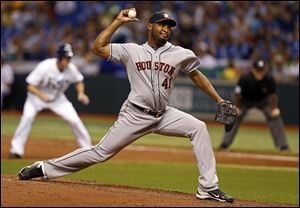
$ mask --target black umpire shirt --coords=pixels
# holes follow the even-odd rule
[[[239,81],[238,82],[238,87],[240,87],[242,100],[246,100],[254,102],[260,101],[267,97],[269,95],[276,92],[276,83],[272,75],[268,74],[261,80],[256,80],[253,74],[249,72],[249,74],[242,75]]]

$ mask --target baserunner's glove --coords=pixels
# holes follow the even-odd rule
[[[216,121],[225,125],[225,131],[227,132],[231,131],[232,128],[234,124],[236,116],[237,116],[237,111],[236,106],[235,106],[229,101],[224,100],[219,103],[218,104],[218,108],[215,117],[215,121]]]

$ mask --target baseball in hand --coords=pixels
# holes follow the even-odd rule
[[[276,108],[272,110],[271,114],[273,118],[279,116],[280,112],[281,111],[277,108]]]
[[[135,18],[136,16],[136,11],[134,9],[130,9],[128,13],[128,17],[131,18]]]

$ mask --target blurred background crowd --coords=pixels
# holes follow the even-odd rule
[[[170,41],[174,44],[193,50],[199,58],[203,70],[208,77],[215,79],[237,80],[240,75],[251,68],[251,62],[258,57],[265,59],[269,64],[270,71],[278,81],[298,82],[299,76],[299,1],[293,1],[192,1],[86,1],[28,1],[1,2],[1,54],[4,53],[7,60],[11,62],[18,61],[42,60],[55,55],[56,47],[62,42],[67,42],[73,45],[75,53],[74,61],[83,74],[90,75],[97,75],[103,73],[109,73],[119,76],[126,76],[126,72],[122,65],[110,63],[92,54],[90,48],[98,33],[109,25],[121,9],[133,7],[137,8],[137,16],[141,21],[123,25],[112,38],[112,42],[134,42],[142,45],[147,39],[147,30],[146,25],[151,14],[156,11],[164,11],[177,20],[177,25],[174,29]],[[97,72],[92,74],[89,68],[93,64],[97,66]]]

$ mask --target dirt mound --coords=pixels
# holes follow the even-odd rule
[[[45,182],[38,179],[30,181],[19,181],[16,176],[8,175],[1,175],[2,184],[1,185],[1,206],[23,206],[27,207],[34,206],[38,206],[42,207],[47,206],[59,207],[68,206],[80,206],[85,207],[89,206],[114,207],[121,207],[132,206],[139,207],[152,206],[179,207],[222,207],[226,206],[241,207],[245,206],[268,207],[272,206],[277,207],[280,205],[278,205],[240,200],[236,200],[233,204],[217,202],[208,200],[200,200],[196,199],[195,195],[176,192],[149,189],[135,188],[124,186],[97,184],[99,183],[70,180],[58,179]]]

